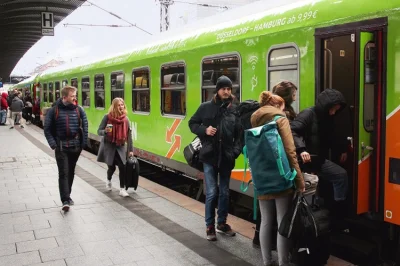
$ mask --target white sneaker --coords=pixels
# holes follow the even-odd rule
[[[113,190],[112,189],[112,182],[108,180],[106,182],[106,189],[109,191]]]
[[[119,195],[123,197],[128,197],[129,195],[127,191],[125,190],[127,189],[121,188],[120,191]]]

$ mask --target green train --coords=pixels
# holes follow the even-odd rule
[[[397,69],[400,65],[400,0],[309,0],[267,10],[261,2],[240,8],[244,15],[232,17],[227,13],[221,14],[226,20],[222,23],[215,23],[210,26],[180,32],[174,35],[160,35],[157,41],[149,43],[128,53],[75,67],[52,69],[31,79],[29,84],[41,103],[41,115],[45,116],[45,111],[59,96],[59,91],[66,83],[78,87],[78,102],[84,107],[89,119],[90,145],[95,148],[99,139],[96,132],[102,118],[107,111],[114,97],[124,98],[130,111],[129,118],[132,122],[135,153],[141,159],[164,168],[173,170],[195,179],[202,179],[202,173],[188,166],[183,155],[183,148],[193,140],[194,136],[188,128],[188,120],[202,102],[210,99],[218,77],[223,74],[231,78],[234,85],[233,92],[239,100],[257,99],[262,90],[271,90],[273,85],[283,80],[289,80],[298,86],[297,97],[294,107],[296,111],[312,106],[318,93],[329,87],[339,90],[344,94],[349,107],[338,120],[337,126],[349,141],[349,163],[345,165],[350,177],[350,188],[351,210],[355,217],[368,213],[383,224],[396,226],[400,225],[400,184],[400,136],[397,132],[400,115],[400,75]],[[243,177],[243,157],[239,156],[231,178],[231,190],[241,193],[240,187]],[[252,190],[248,189],[247,195],[252,197]],[[245,182],[251,177],[246,175]]]

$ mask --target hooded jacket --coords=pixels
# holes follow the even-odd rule
[[[88,130],[88,121],[84,110],[79,106],[72,104],[64,104],[60,98],[56,103],[56,106],[52,107],[47,113],[44,128],[44,133],[49,145],[53,149],[57,147],[66,150],[72,148],[79,147],[83,148],[87,146]],[[56,119],[56,108],[58,108],[58,116]],[[77,111],[79,114],[81,121],[79,121]],[[82,128],[82,133],[81,135],[80,128]]]
[[[290,167],[295,169],[297,173],[294,181],[296,188],[301,189],[305,187],[304,180],[297,161],[296,149],[290,128],[289,120],[284,117],[277,119],[276,124],[277,122],[278,130],[280,135],[286,152]],[[252,127],[256,127],[261,126],[273,120],[276,115],[286,116],[283,112],[276,108],[272,106],[263,106],[253,113],[251,117],[251,121]],[[290,194],[294,192],[293,188],[277,193],[265,195],[259,195],[258,198],[260,200],[268,200],[273,199],[284,196]]]
[[[347,151],[347,141],[345,138],[341,138],[335,133],[334,122],[334,116],[329,115],[329,110],[336,105],[340,105],[340,109],[335,113],[337,114],[345,108],[346,104],[343,96],[339,91],[331,89],[325,89],[317,98],[316,104],[314,107],[308,108],[299,113],[297,117],[291,122],[291,128],[298,155],[306,150],[310,154],[318,156],[317,166],[322,164],[328,158],[329,150],[330,148],[334,147],[343,153]]]
[[[22,112],[24,107],[24,104],[22,100],[17,96],[15,96],[12,100],[11,107],[10,105],[10,110],[13,112]]]
[[[1,110],[7,110],[8,106],[7,100],[8,94],[5,92],[4,91],[1,95],[1,101],[0,106],[1,104]]]

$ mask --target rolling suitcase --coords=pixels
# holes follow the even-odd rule
[[[139,162],[136,157],[129,157],[128,159],[127,157],[126,168],[126,179],[125,186],[127,190],[130,187],[134,188],[136,190],[138,185],[139,175],[140,171]]]

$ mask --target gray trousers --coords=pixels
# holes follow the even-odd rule
[[[292,202],[293,195],[287,195],[289,196],[280,197],[276,199],[270,200],[260,200],[259,202],[261,215],[260,236],[260,241],[261,249],[264,265],[268,266],[272,264],[272,236],[274,225],[274,220],[277,219],[278,227],[279,228],[281,222],[289,207]],[[278,232],[277,237],[277,248],[279,264],[280,266],[289,265],[290,260],[289,251],[290,253],[291,241],[283,236],[281,236]],[[274,210],[276,206],[276,217]]]

